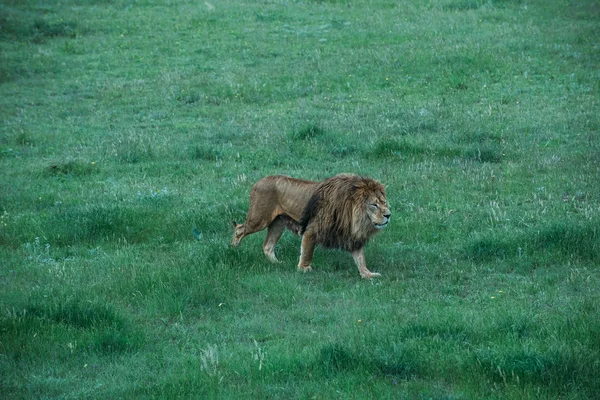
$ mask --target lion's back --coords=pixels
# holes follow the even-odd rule
[[[299,221],[305,207],[313,193],[318,182],[294,178],[284,175],[271,175],[263,178],[256,182],[251,191],[251,204],[255,205],[256,210],[265,215],[265,217],[270,217],[274,214],[286,215],[294,221]],[[295,230],[300,230],[299,226],[296,222]]]

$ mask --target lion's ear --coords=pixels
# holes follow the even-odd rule
[[[232,223],[234,228],[237,227],[238,224],[234,221],[232,219]]]

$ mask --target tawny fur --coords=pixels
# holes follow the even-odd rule
[[[338,248],[351,252],[362,277],[367,278],[380,275],[367,270],[363,249],[370,237],[389,222],[390,214],[383,185],[372,179],[350,174],[341,174],[320,182],[308,181],[282,176],[269,176],[258,181],[251,190],[248,215],[244,224],[234,224],[233,246],[237,246],[244,237],[252,233],[268,228],[268,232],[263,245],[263,251],[270,261],[277,262],[274,251],[276,244],[286,227],[293,232],[303,235],[300,259],[298,269],[308,272],[316,244],[331,248]]]

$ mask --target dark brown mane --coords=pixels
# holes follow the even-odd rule
[[[320,182],[304,210],[299,223],[301,227],[301,233],[305,232],[310,223],[316,235],[316,242],[328,248],[338,248],[348,251],[352,251],[362,248],[376,231],[364,213],[364,203],[369,194],[376,193],[385,195],[385,191],[382,185],[373,179],[361,177],[356,175],[342,174]]]

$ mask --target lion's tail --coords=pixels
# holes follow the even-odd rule
[[[304,234],[308,225],[310,221],[317,213],[321,199],[321,193],[315,192],[311,197],[304,209],[301,217],[299,222],[300,228],[300,232],[299,230],[300,235]]]

